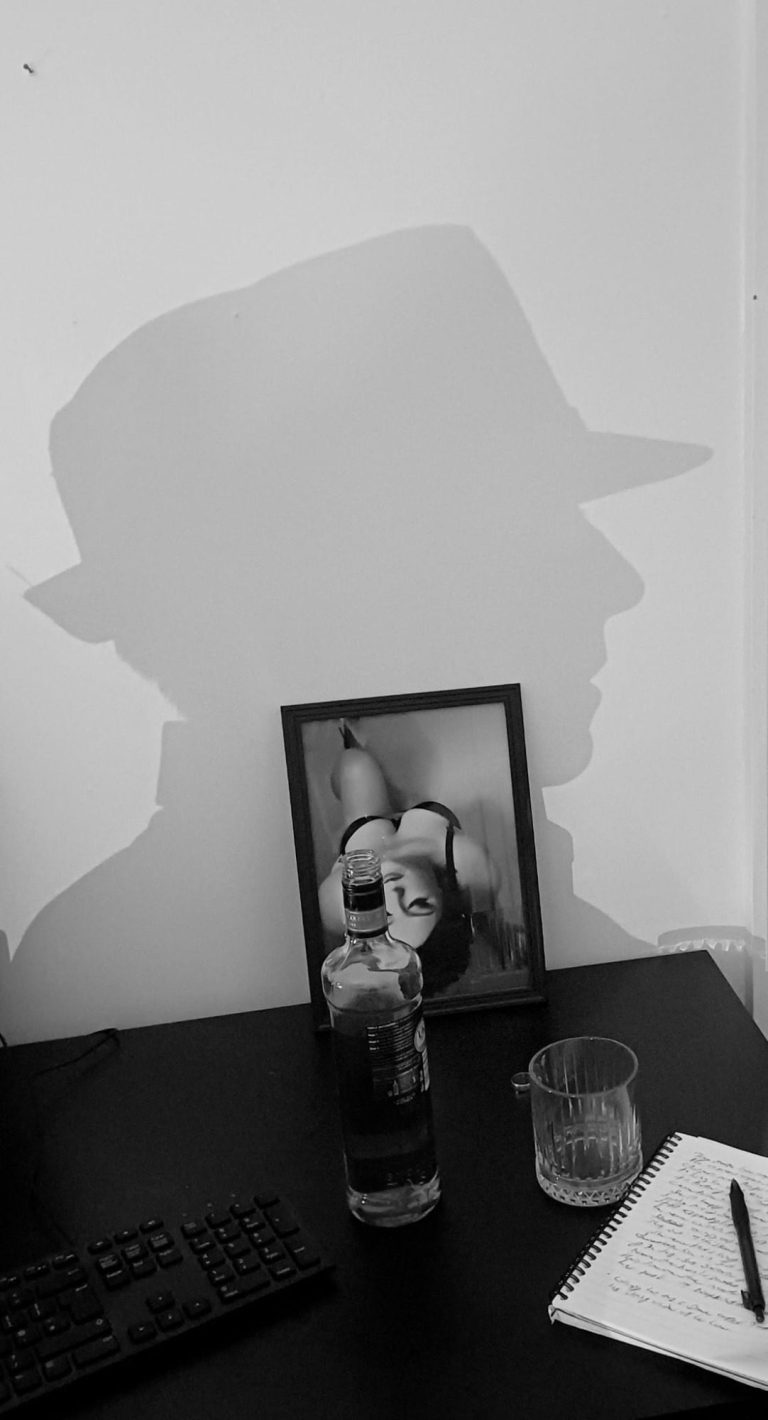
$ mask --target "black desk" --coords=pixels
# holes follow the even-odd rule
[[[330,1417],[376,1420],[585,1417],[626,1417],[670,1414],[766,1399],[759,1393],[639,1349],[548,1322],[547,1293],[605,1213],[564,1207],[546,1198],[535,1183],[528,1100],[514,1097],[509,1079],[546,1040],[574,1033],[614,1034],[634,1047],[641,1061],[640,1100],[647,1156],[669,1129],[706,1134],[757,1152],[768,1153],[768,1045],[706,952],[550,972],[547,1004],[429,1019],[428,1034],[444,1201],[434,1215],[415,1227],[384,1233],[356,1224],[346,1213],[329,1036],[315,1036],[308,1005],[121,1032],[119,1046],[104,1046],[72,1068],[37,1078],[38,1122],[27,1106],[31,1074],[82,1049],[88,1039],[15,1047],[0,1053],[3,1232],[0,1267],[60,1245],[28,1204],[29,1145],[43,1128],[37,1156],[37,1191],[54,1216],[77,1235],[105,1232],[126,1219],[193,1206],[204,1198],[269,1179],[281,1186],[338,1264],[333,1282],[286,1318],[212,1339],[211,1347],[153,1375],[108,1376],[102,1396],[60,1403],[57,1412],[116,1420]]]

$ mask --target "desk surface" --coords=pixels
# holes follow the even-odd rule
[[[768,1045],[706,952],[550,972],[547,1003],[429,1018],[428,1037],[444,1203],[422,1224],[393,1232],[368,1229],[348,1217],[344,1196],[330,1037],[314,1034],[309,1005],[131,1030],[70,1069],[39,1076],[31,1109],[29,1080],[41,1068],[77,1053],[89,1040],[19,1046],[0,1053],[2,1201],[1,1267],[60,1245],[28,1205],[30,1170],[36,1171],[38,1197],[75,1236],[108,1230],[116,1219],[179,1211],[209,1195],[270,1180],[281,1187],[338,1265],[332,1283],[287,1317],[212,1341],[201,1353],[152,1375],[107,1376],[103,1396],[57,1403],[57,1414],[129,1420],[163,1417],[348,1417],[357,1420],[487,1417],[634,1417],[702,1411],[757,1399],[760,1393],[634,1347],[548,1322],[547,1294],[606,1212],[572,1209],[548,1200],[535,1183],[529,1103],[511,1090],[510,1078],[546,1040],[576,1033],[613,1034],[634,1047],[640,1059],[639,1099],[647,1157],[665,1134],[676,1128],[768,1154]]]

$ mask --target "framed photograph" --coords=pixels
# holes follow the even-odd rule
[[[328,1027],[328,1015],[319,977],[324,957],[345,938],[340,855],[352,847],[374,847],[382,855],[390,932],[418,950],[424,977],[424,1011],[430,1014],[544,999],[544,953],[520,686],[512,685],[284,706],[281,711],[310,988],[316,1028]]]

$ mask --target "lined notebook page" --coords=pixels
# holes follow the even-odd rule
[[[768,1159],[701,1138],[680,1134],[674,1136],[665,1157],[652,1161],[635,1190],[553,1295],[549,1310],[550,1317],[688,1361],[757,1386],[768,1388],[768,1319],[761,1326],[742,1304],[741,1291],[745,1285],[738,1242],[730,1211],[729,1190],[732,1177],[738,1179],[746,1199],[763,1289],[768,1301]]]

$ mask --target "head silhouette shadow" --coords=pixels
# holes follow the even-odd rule
[[[365,693],[520,680],[524,687],[533,791],[580,774],[592,752],[589,728],[599,697],[591,680],[605,661],[604,624],[643,593],[639,576],[579,511],[583,501],[683,472],[704,461],[709,451],[697,446],[592,432],[568,404],[502,271],[470,229],[436,225],[394,233],[305,262],[250,286],[192,303],[146,324],[103,359],[52,423],[52,471],[79,550],[81,563],[27,592],[28,600],[79,640],[113,641],[120,656],[173,700],[184,720],[177,752],[165,744],[157,815],[140,838],[60,895],[31,924],[9,969],[11,1024],[18,1038],[94,1028],[120,1017],[124,1023],[180,1018],[263,1004],[263,973],[280,973],[279,953],[260,964],[254,924],[268,915],[287,931],[288,920],[257,861],[270,833],[270,806],[285,790],[276,706],[289,699],[313,699],[338,664],[345,694],[357,694],[354,666],[365,667]],[[382,674],[372,685],[370,666],[377,657]]]

